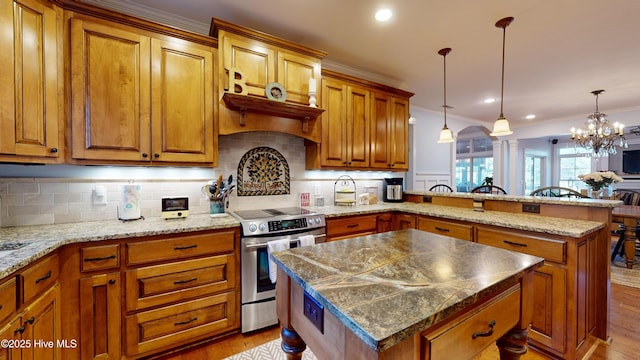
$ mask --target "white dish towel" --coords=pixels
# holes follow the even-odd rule
[[[269,277],[272,283],[276,283],[277,271],[277,265],[273,261],[271,257],[271,253],[274,252],[289,249],[290,245],[290,239],[281,239],[279,240],[269,241],[267,244],[268,256],[269,262],[268,260],[269,270]]]
[[[303,235],[299,237],[300,247],[301,245],[301,247],[313,245],[315,244],[315,236],[313,235]]]

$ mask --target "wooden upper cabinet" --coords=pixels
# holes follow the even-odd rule
[[[72,157],[76,159],[136,161],[151,160],[149,155],[151,148],[150,139],[150,38],[133,32],[79,19],[71,19],[71,65]]]
[[[212,165],[215,160],[216,139],[214,135],[213,116],[213,48],[179,39],[161,39],[152,37],[136,29],[109,23],[77,18],[71,18],[71,39],[71,137],[72,159],[93,160],[103,162],[139,162],[143,163],[200,164]]]
[[[314,89],[317,93],[317,87],[319,83],[320,71],[320,63],[317,59],[306,56],[300,55],[290,51],[280,50],[277,55],[277,81],[283,85],[287,92],[287,100],[291,102],[307,105],[309,104],[309,82],[311,78],[316,79],[316,89]]]
[[[220,65],[221,71],[221,79],[222,91],[239,92],[228,88],[228,75],[226,69],[234,68],[240,70],[244,77],[238,80],[243,80],[247,87],[248,95],[265,97],[265,89],[268,83],[276,81],[276,54],[274,49],[270,48],[265,45],[252,43],[241,38],[233,36],[226,36],[221,39],[223,54],[223,60]]]
[[[210,35],[218,40],[220,60],[217,65],[218,93],[217,99],[219,129],[219,133],[224,135],[242,132],[257,131],[275,131],[295,135],[317,143],[320,139],[321,94],[319,94],[321,73],[321,61],[326,53],[257,31],[214,18],[211,27]],[[283,101],[269,100],[266,94],[266,87],[275,81],[284,88],[286,95]],[[310,108],[309,86],[311,78],[315,80],[316,108]]]
[[[63,72],[61,44],[57,37],[62,33],[61,16],[62,10],[48,1],[40,0],[3,0],[0,5],[0,32],[3,38],[0,42],[0,65],[3,69],[0,73],[0,161],[57,163],[63,159],[62,104],[62,77]]]
[[[152,74],[151,79],[152,111],[152,161],[157,162],[214,163],[214,148],[217,148],[217,138],[214,138],[213,113],[213,54],[211,50],[198,45],[172,42],[151,39]]]
[[[376,168],[398,170],[408,170],[408,152],[409,142],[408,135],[409,103],[408,99],[395,97],[391,95],[377,92],[372,95],[374,104],[372,110],[371,143],[371,167]]]
[[[367,167],[369,163],[369,97],[369,92],[363,88],[347,85],[342,82],[326,77],[322,82],[322,105],[325,111],[322,116],[322,141],[320,162],[322,166],[337,167]]]
[[[377,169],[408,171],[408,130],[409,98],[414,94],[327,70],[323,70],[322,91],[322,106],[325,110],[322,116],[322,139],[320,144],[306,144],[306,165],[307,169],[326,168]]]

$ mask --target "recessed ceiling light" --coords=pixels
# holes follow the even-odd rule
[[[488,98],[484,100],[484,103],[487,104],[493,103],[497,100],[494,98]]]
[[[391,10],[389,9],[380,9],[382,10],[378,10],[375,15],[375,19],[380,22],[384,22],[390,20],[392,16],[393,15]]]
[[[531,120],[536,118],[537,117],[533,114],[530,114],[525,117],[527,120]]]

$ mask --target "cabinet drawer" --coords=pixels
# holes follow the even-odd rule
[[[54,255],[39,261],[34,265],[21,273],[23,288],[22,287],[23,295],[22,299],[23,303],[27,303],[39,294],[57,282],[59,270],[58,261],[58,254]]]
[[[131,311],[169,303],[234,289],[236,285],[235,268],[235,258],[233,254],[217,256],[146,267],[128,270],[126,274],[126,285],[127,289],[126,296],[127,310]]]
[[[434,233],[459,239],[471,241],[473,237],[473,226],[469,225],[440,220],[437,220],[429,218],[418,218],[416,228],[420,230]]]
[[[200,299],[135,314],[126,317],[126,336],[122,337],[126,340],[126,355],[133,355],[172,347],[179,343],[183,344],[227,331],[238,326],[235,292],[229,292]]]
[[[339,236],[354,234],[361,235],[377,233],[377,215],[372,215],[370,216],[359,216],[332,220],[334,219],[327,220],[327,237],[341,237]]]
[[[81,254],[81,271],[84,272],[99,270],[111,269],[119,267],[120,262],[119,259],[119,251],[120,247],[118,243],[112,245],[94,246],[84,247],[80,249]]]
[[[127,265],[141,264],[166,260],[172,260],[190,257],[201,256],[233,251],[235,246],[234,239],[234,232],[217,233],[183,236],[165,239],[134,242],[126,243]]]
[[[16,304],[17,300],[16,293],[16,277],[11,278],[0,285],[0,324],[16,310]]]
[[[499,230],[495,230],[483,228],[479,228],[477,232],[477,242],[483,244],[532,255],[542,257],[547,261],[551,261],[559,263],[566,263],[566,241],[538,237],[527,235],[517,234]]]
[[[423,335],[426,352],[422,357],[430,360],[446,359],[471,359],[514,327],[518,322],[520,315],[520,288],[517,284],[504,294],[484,305],[476,312],[472,312],[472,316],[464,318],[461,322],[454,323],[452,327],[446,326],[447,331]],[[494,322],[493,331],[489,336],[480,336],[473,338],[473,333],[486,332],[490,330],[489,323]]]

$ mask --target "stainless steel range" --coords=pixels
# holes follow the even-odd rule
[[[275,292],[275,283],[272,283],[269,277],[269,265],[267,247],[269,241],[284,239],[290,239],[290,248],[300,246],[299,237],[305,235],[313,235],[316,243],[324,242],[326,235],[326,225],[324,215],[300,207],[289,207],[285,208],[237,211],[231,213],[241,222],[241,278],[242,286],[241,299],[242,321],[241,332],[246,332],[277,324],[278,320],[276,311]]]

